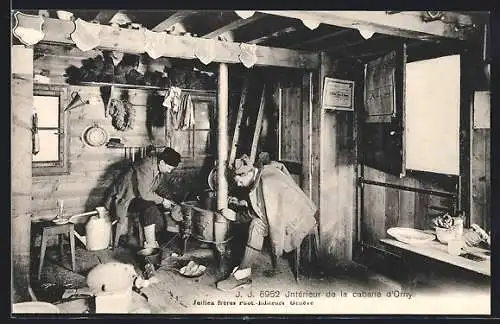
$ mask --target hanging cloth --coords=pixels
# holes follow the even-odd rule
[[[78,48],[84,52],[95,48],[100,45],[100,40],[99,36],[101,29],[101,25],[94,23],[90,23],[78,18],[75,22],[75,30],[70,34],[71,38],[75,43]]]
[[[207,65],[213,61],[215,59],[216,53],[215,45],[213,41],[206,41],[205,44],[201,43],[196,47],[195,51],[195,55],[203,64]]]
[[[191,95],[186,93],[182,94],[180,88],[172,87],[169,92],[165,99],[163,104],[166,108],[169,122],[167,126],[168,130],[185,130],[191,127],[194,123],[194,110]]]
[[[29,46],[33,45],[37,43],[43,39],[45,35],[42,30],[42,26],[44,22],[44,18],[41,16],[27,15],[17,11],[14,15],[15,21],[15,26],[13,29],[13,34],[25,45]]]
[[[190,128],[195,123],[194,118],[194,111],[192,99],[190,94],[182,94],[181,97],[181,103],[179,111],[180,116],[179,121],[178,127],[177,129],[185,130]]]
[[[181,89],[177,87],[171,87],[168,91],[167,95],[166,95],[162,105],[168,110],[171,110],[176,113],[179,109],[181,98]]]
[[[179,110],[181,91],[181,89],[177,87],[170,87],[166,95],[162,104],[165,108],[165,112],[167,117],[166,120],[166,138],[170,141],[170,145],[172,145],[172,141],[174,140],[173,136],[172,131],[177,129],[178,120],[177,118],[177,114]]]
[[[165,43],[165,38],[166,33],[162,32],[153,32],[149,30],[145,29],[144,31],[145,41],[145,52],[153,59],[161,57],[163,52],[163,48],[166,44]]]
[[[238,57],[239,59],[245,67],[250,68],[256,64],[257,62],[257,57],[256,53],[257,45],[253,44],[249,44],[241,43],[240,46],[240,53]]]

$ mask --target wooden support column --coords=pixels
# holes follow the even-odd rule
[[[227,208],[228,204],[228,185],[227,178],[228,144],[228,125],[227,121],[228,111],[228,66],[224,62],[219,65],[218,88],[218,125],[217,172],[217,209]],[[229,223],[222,215],[216,214],[214,229],[216,242],[222,242],[227,238],[226,235],[228,233]],[[225,256],[226,244],[217,244],[216,247],[221,261]],[[225,263],[221,262],[219,267],[224,267]]]
[[[33,50],[20,45],[14,45],[12,49],[12,118],[11,122],[12,128],[11,168],[12,172],[11,220],[12,272],[12,303],[22,302],[31,300],[29,293],[30,265],[31,205],[32,171],[31,167],[32,155],[32,133],[31,126],[33,107]]]
[[[228,183],[227,182],[226,174],[228,155],[228,125],[227,121],[228,111],[228,69],[227,64],[221,63],[219,66],[218,93],[218,149],[217,178],[218,183],[217,188],[217,205],[218,209],[227,208]]]
[[[319,197],[320,211],[320,234],[322,251],[325,255],[325,260],[331,260],[327,263],[338,265],[352,261],[352,244],[354,236],[355,212],[355,167],[356,161],[354,148],[345,139],[352,136],[348,129],[353,126],[352,117],[353,112],[337,111],[326,110],[321,108],[320,151],[320,192]],[[330,57],[323,52],[322,57],[321,79],[320,84],[323,89],[324,77],[335,77],[338,72]]]

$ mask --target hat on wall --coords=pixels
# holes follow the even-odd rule
[[[165,148],[163,152],[161,152],[158,156],[158,160],[162,160],[167,164],[176,167],[179,165],[181,157],[179,153],[175,150],[172,148],[169,147]]]
[[[242,156],[234,161],[233,172],[237,175],[241,175],[249,172],[254,169],[253,168],[253,164],[251,162],[249,157],[245,154],[242,155]]]

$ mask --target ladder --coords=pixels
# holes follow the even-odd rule
[[[248,105],[247,104],[247,99],[250,86],[250,80],[248,74],[245,78],[240,99],[239,105],[234,132],[233,136],[232,141],[231,149],[228,161],[228,165],[232,165],[236,157],[237,151],[239,145],[240,133],[242,127],[243,117],[245,114],[245,109]],[[261,92],[259,108],[255,124],[255,128],[253,134],[252,142],[249,155],[252,163],[254,163],[256,158],[257,148],[259,138],[262,127],[264,113],[265,101],[265,96],[266,90],[264,85]]]

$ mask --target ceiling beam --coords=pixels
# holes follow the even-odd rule
[[[202,36],[204,38],[211,39],[230,31],[237,29],[254,22],[263,17],[265,15],[258,14],[254,14],[254,15],[246,19],[238,19],[211,32],[207,34]]]
[[[370,41],[376,41],[387,38],[388,36],[386,35],[378,34],[371,37],[373,38],[367,39],[363,39],[358,41],[352,42],[348,42],[344,43],[346,44],[338,45],[324,49],[323,51],[329,52],[336,52],[340,50],[366,43]]]
[[[182,11],[178,11],[171,15],[166,19],[161,22],[152,29],[152,31],[157,32],[161,32],[169,29],[169,28],[177,23],[181,22],[186,18],[196,13],[196,11],[184,10],[180,10]]]
[[[241,52],[240,43],[234,42],[227,42],[210,39],[172,35],[163,32],[164,41],[160,42],[163,46],[159,49],[161,56],[188,59],[196,59],[196,49],[212,45],[215,53],[214,62],[241,64],[239,57]],[[320,59],[319,53],[256,45],[257,66],[265,66],[288,67],[309,70],[319,69]],[[103,49],[121,51],[127,53],[137,54],[144,53],[146,41],[144,31],[101,25],[99,35],[99,44],[96,49]],[[75,29],[75,22],[51,18],[46,18],[43,23],[44,37],[41,42],[74,45],[71,35]],[[22,25],[25,20],[17,22],[19,27],[30,27]],[[31,16],[37,20],[39,16]]]
[[[244,43],[251,44],[258,44],[266,41],[270,39],[277,38],[293,32],[297,30],[297,28],[292,26],[290,26],[272,33],[272,34],[267,35],[248,41]]]
[[[326,24],[349,28],[359,28],[368,29],[378,33],[408,38],[419,38],[426,37],[445,38],[465,40],[476,37],[478,33],[469,31],[467,28],[455,28],[455,23],[449,23],[451,18],[461,25],[472,25],[472,18],[469,16],[446,12],[445,15],[445,21],[439,20],[428,22],[423,22],[421,11],[411,11],[390,15],[383,11],[259,11],[268,14],[275,15],[298,19],[311,20]]]
[[[330,38],[336,37],[344,34],[353,32],[353,30],[351,29],[343,29],[338,31],[331,33],[315,38],[299,43],[298,43],[288,47],[291,48],[297,48],[301,47],[305,45],[316,43],[324,40]]]

